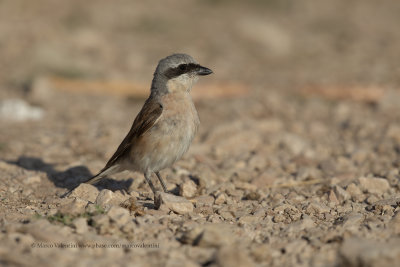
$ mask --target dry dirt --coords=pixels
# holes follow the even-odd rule
[[[0,264],[6,266],[131,266],[397,266],[400,260],[400,70],[398,65],[400,41],[400,4],[395,1],[247,1],[159,1],[146,3],[123,0],[113,1],[41,1],[2,0],[0,7]],[[59,91],[41,82],[48,77],[99,82],[119,81],[149,85],[157,60],[174,52],[188,52],[202,64],[213,69],[215,74],[202,79],[192,90],[199,90],[207,84],[245,83],[248,93],[240,97],[197,98],[196,104],[202,124],[199,133],[187,154],[171,168],[161,172],[173,194],[159,194],[155,205],[152,193],[141,174],[127,172],[109,178],[94,186],[83,184],[67,199],[58,197],[102,168],[129,129],[143,102],[142,97],[97,93]]]

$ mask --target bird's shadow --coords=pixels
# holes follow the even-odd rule
[[[52,181],[55,186],[61,188],[65,188],[69,190],[75,187],[81,183],[88,181],[93,175],[86,166],[80,165],[72,167],[64,171],[58,171],[54,169],[53,165],[45,162],[41,158],[21,156],[15,161],[9,161],[8,163],[14,164],[25,169],[30,170],[40,171],[46,173],[50,181]],[[106,188],[113,191],[127,191],[132,184],[134,179],[130,178],[122,181],[108,178],[105,178],[100,181],[94,185],[100,190]]]

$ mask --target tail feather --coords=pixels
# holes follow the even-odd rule
[[[106,169],[104,169],[94,176],[89,179],[85,182],[84,183],[90,184],[92,185],[96,183],[103,178],[108,175],[118,172],[119,166],[117,165],[118,166],[113,166]],[[76,189],[80,184],[77,185],[59,197],[64,198],[68,196],[72,193],[72,191]]]

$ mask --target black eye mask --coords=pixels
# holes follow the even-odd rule
[[[185,73],[193,72],[195,70],[199,69],[201,66],[197,64],[193,63],[189,63],[187,64],[181,64],[178,66],[174,68],[170,68],[164,72],[164,75],[169,79],[171,79],[179,76]]]

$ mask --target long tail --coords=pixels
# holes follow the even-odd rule
[[[84,183],[90,184],[92,185],[96,183],[103,178],[108,175],[118,172],[118,167],[120,166],[113,166],[106,169],[104,169],[94,176],[89,179],[85,182]],[[80,184],[77,185],[59,197],[64,198],[68,196],[72,193],[72,191],[76,189]]]

